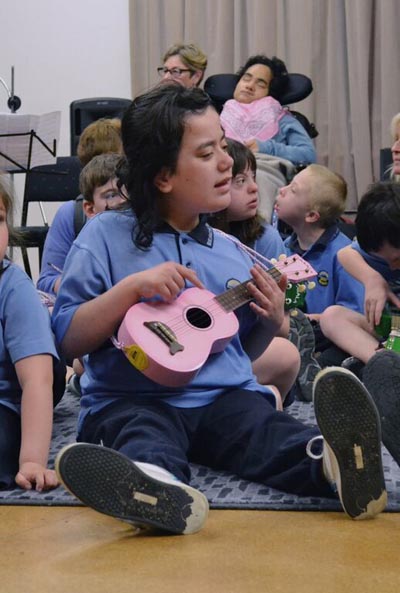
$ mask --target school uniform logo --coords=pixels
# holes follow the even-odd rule
[[[320,271],[319,270],[317,277],[317,281],[319,285],[324,287],[328,286],[329,282],[329,275],[327,271],[322,271],[324,270]]]
[[[237,286],[242,283],[238,280],[233,278],[231,279],[229,279],[226,283],[226,289],[231,289]]]

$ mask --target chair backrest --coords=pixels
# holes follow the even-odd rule
[[[38,166],[30,169],[26,175],[21,221],[21,225],[16,227],[17,234],[10,242],[10,246],[20,248],[26,273],[32,278],[32,273],[29,259],[28,248],[38,248],[38,263],[40,268],[44,245],[49,226],[41,203],[68,201],[76,198],[79,193],[79,178],[81,167],[79,159],[73,155],[64,157],[57,157],[56,164]],[[27,225],[29,203],[39,203],[43,219],[42,225]]]
[[[221,74],[216,74],[209,77],[205,80],[204,87],[205,92],[210,96],[216,109],[220,113],[225,102],[233,97],[234,90],[239,79],[236,74],[223,73]]]
[[[390,180],[391,168],[392,162],[393,164],[393,159],[392,155],[391,148],[384,148],[380,150],[380,181],[386,181]]]
[[[131,99],[103,97],[105,98],[91,98],[76,100],[70,104],[70,121],[71,143],[71,155],[76,155],[79,138],[83,130],[91,123],[103,117],[114,118],[121,118],[126,109],[131,103]]]
[[[75,199],[79,194],[79,177],[81,169],[81,165],[77,156],[66,156],[64,157],[57,157],[56,163],[51,165],[45,165],[34,167],[27,173],[26,177],[22,212],[21,225],[26,227],[28,212],[28,204],[34,202],[60,202]]]

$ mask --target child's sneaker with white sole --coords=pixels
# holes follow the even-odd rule
[[[339,367],[327,367],[317,375],[314,385],[314,402],[316,419],[324,441],[322,457],[325,476],[337,492],[345,512],[354,519],[371,518],[384,510],[387,502],[381,452],[381,431],[378,411],[368,391],[355,375],[346,369]]]
[[[149,526],[178,534],[190,534],[199,531],[207,519],[208,511],[208,501],[201,492],[179,481],[168,471],[155,465],[139,462],[134,462],[119,452],[109,448],[97,445],[84,443],[74,443],[63,448],[58,455],[56,461],[56,470],[60,480],[68,490],[86,505],[97,511],[140,527]]]

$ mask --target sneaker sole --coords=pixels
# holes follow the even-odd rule
[[[319,428],[334,458],[333,465],[338,467],[339,475],[336,481],[339,496],[345,512],[354,519],[371,518],[384,510],[387,500],[382,462],[380,425],[378,412],[371,397],[361,382],[347,369],[331,367],[321,371],[317,377],[314,387],[314,400],[315,412]]]
[[[56,458],[56,471],[63,485],[84,504],[99,512],[135,525],[155,527],[175,534],[191,534],[201,529],[208,515],[208,501],[202,493],[187,485],[179,482],[177,485],[155,479],[142,471],[136,464],[117,451],[97,445],[82,443],[74,443],[62,449]]]
[[[363,380],[373,399],[378,409],[381,418],[382,438],[384,444],[397,463],[400,465],[400,432],[399,428],[400,418],[400,354],[388,351],[382,351],[374,355],[367,364],[364,369]]]

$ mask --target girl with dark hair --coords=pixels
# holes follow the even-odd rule
[[[232,170],[231,201],[228,207],[222,211],[210,216],[209,223],[214,227],[234,236],[246,245],[268,260],[277,259],[286,252],[285,246],[279,233],[258,214],[258,188],[256,180],[256,174],[257,166],[254,154],[243,144],[234,140],[227,139],[228,152],[233,160]],[[258,359],[253,362],[253,369],[260,384],[272,384],[278,387],[283,401],[295,382],[300,366],[299,350],[286,339],[289,333],[289,317],[286,315],[278,337],[274,338],[266,350]]]
[[[231,202],[226,209],[211,216],[209,221],[214,227],[231,234],[250,247],[270,259],[275,258],[286,252],[283,241],[278,231],[265,221],[258,211],[259,200],[258,195],[258,186],[256,180],[257,164],[254,154],[242,143],[231,139],[227,139],[228,152],[233,159],[231,193]]]
[[[277,282],[230,238],[211,229],[203,215],[224,209],[229,205],[232,162],[217,113],[204,92],[174,84],[158,86],[135,100],[122,120],[122,135],[128,167],[124,175],[133,210],[102,213],[90,220],[74,242],[66,264],[52,319],[55,332],[68,359],[85,355],[85,372],[81,380],[82,393],[77,442],[60,451],[55,466],[65,486],[82,501],[98,511],[134,524],[151,526],[175,533],[194,533],[203,527],[209,507],[205,496],[190,485],[190,461],[210,466],[283,490],[305,495],[335,496],[329,482],[338,480],[347,512],[352,516],[377,514],[385,504],[384,484],[378,455],[363,457],[362,484],[358,476],[324,474],[321,456],[326,460],[332,449],[324,448],[318,430],[304,425],[276,408],[278,389],[258,384],[242,343],[249,342],[253,359],[263,352],[283,322],[286,278],[283,274]],[[374,454],[379,446],[378,427],[369,420],[369,431],[364,428],[370,405],[361,391],[356,419],[341,394],[331,394],[321,383],[317,390],[325,400],[319,420],[339,409],[347,419],[340,422],[340,459],[353,454],[355,434],[361,433],[360,450],[366,439]],[[212,331],[216,332],[203,360],[196,357]],[[324,435],[339,455],[329,423]],[[132,337],[133,323],[145,339]],[[313,460],[305,451],[312,440]],[[144,309],[152,316],[143,321]]]

